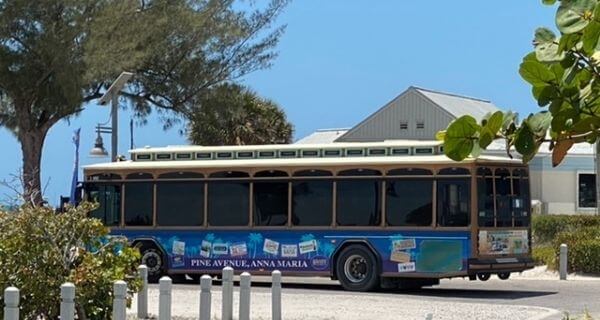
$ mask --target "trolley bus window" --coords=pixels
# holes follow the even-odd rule
[[[468,226],[470,221],[469,217],[470,189],[470,184],[469,179],[441,179],[437,181],[437,208],[438,226],[455,227],[461,227]]]
[[[154,184],[151,182],[125,182],[125,197],[124,201],[125,221],[124,220],[126,226],[148,226],[152,225],[153,209],[153,188]]]
[[[494,201],[493,178],[492,171],[488,168],[479,168],[477,172],[478,198],[478,222],[479,226],[484,227],[494,227]]]
[[[288,182],[286,181],[280,182],[263,181],[259,182],[254,182],[253,190],[254,202],[254,224],[258,226],[284,226],[287,224],[288,208]]]
[[[208,183],[208,224],[214,226],[246,226],[249,222],[249,183],[242,181],[214,181]]]
[[[526,169],[515,169],[513,172],[513,176],[512,183],[514,196],[511,205],[514,222],[514,227],[525,227],[529,226],[530,217],[529,216],[531,202],[530,199],[529,180]]]
[[[99,204],[98,208],[94,210],[90,213],[92,217],[102,220],[105,225],[110,226],[118,226],[120,223],[121,191],[121,185],[105,184],[86,184],[85,188],[87,195],[87,200]]]
[[[162,226],[200,226],[203,224],[204,198],[204,183],[195,181],[159,181],[157,183],[157,225]]]
[[[347,179],[337,181],[337,191],[336,202],[337,206],[336,210],[337,224],[341,226],[376,226],[380,224],[380,218],[381,214],[380,209],[381,181],[378,179]],[[339,176],[366,176],[379,175],[380,173],[374,170],[359,170],[349,170],[340,172]]]
[[[511,199],[511,183],[510,174],[508,169],[501,168],[495,171],[496,204],[496,227],[512,227]]]
[[[433,179],[395,179],[393,180],[387,180],[386,187],[386,221],[389,226],[431,226],[432,222],[432,211],[433,183]]]
[[[296,226],[327,226],[331,225],[332,217],[332,212],[333,182],[330,180],[308,180],[306,181],[294,181],[292,184],[292,223]]]

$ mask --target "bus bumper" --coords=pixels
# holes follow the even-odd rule
[[[516,272],[520,272],[525,270],[534,268],[535,265],[533,259],[528,257],[524,258],[521,257],[517,258],[510,258],[502,257],[504,258],[486,259],[469,259],[469,274],[483,273]]]

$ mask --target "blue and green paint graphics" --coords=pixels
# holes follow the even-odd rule
[[[292,231],[258,230],[240,231],[186,231],[164,230],[114,230],[112,234],[125,236],[132,240],[139,238],[154,238],[168,255],[169,269],[184,270],[215,271],[229,265],[238,270],[276,270],[302,272],[330,271],[332,262],[331,258],[341,244],[350,240],[365,240],[377,251],[382,263],[382,271],[386,273],[406,273],[410,272],[431,273],[449,273],[466,271],[470,250],[470,236],[468,232],[425,232],[409,231],[400,233],[353,231]]]

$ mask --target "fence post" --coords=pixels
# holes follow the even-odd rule
[[[272,320],[281,320],[281,314],[282,310],[281,305],[281,293],[282,287],[281,280],[282,282],[281,276],[281,272],[278,270],[274,270],[272,273],[272,293],[271,291],[272,299]]]
[[[139,265],[138,270],[139,274],[142,280],[142,288],[138,294],[137,309],[137,315],[138,319],[144,319],[148,318],[148,269],[146,265]]]
[[[172,280],[167,276],[162,276],[159,281],[159,315],[158,320],[171,320],[171,298]]]
[[[4,320],[19,320],[19,302],[20,296],[19,289],[15,287],[9,287],[4,290],[4,304],[5,302],[4,311]]]
[[[200,301],[200,311],[199,309],[200,316],[200,320],[211,320],[211,292],[212,280],[211,276],[207,275],[203,275],[200,282],[201,286]]]
[[[228,266],[223,269],[222,274],[222,320],[233,320],[233,276],[234,272],[233,268]]]
[[[114,292],[113,309],[113,320],[126,320],[126,308],[127,282],[120,280],[114,282],[113,288]]]
[[[75,299],[75,284],[68,282],[61,285],[61,294],[60,317],[61,320],[74,320],[75,308],[74,297]]]
[[[568,259],[567,261],[568,255],[568,249],[567,245],[563,243],[560,246],[559,262],[559,266],[560,280],[566,280],[567,278],[567,271]]]
[[[240,276],[240,295],[239,316],[239,320],[250,320],[250,299],[251,279],[251,275],[247,272],[243,272]]]

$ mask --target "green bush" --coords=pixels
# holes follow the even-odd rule
[[[137,274],[137,265],[139,261],[138,249],[130,248],[124,238],[108,237],[108,231],[99,220],[88,217],[88,213],[94,206],[90,204],[83,204],[75,208],[68,208],[65,213],[57,214],[50,208],[43,207],[39,208],[24,207],[13,213],[0,212],[0,289],[13,285],[21,290],[21,317],[25,319],[55,319],[59,316],[60,293],[60,285],[68,281],[76,284],[76,308],[79,319],[110,319],[112,307],[112,285],[115,280],[124,280],[128,282],[129,300],[142,284]],[[0,304],[4,304],[1,296]]]
[[[551,246],[534,246],[532,250],[532,256],[534,260],[537,265],[546,265],[549,269],[554,269],[556,265],[556,258],[557,258],[555,249]]]
[[[600,227],[593,226],[591,227],[584,227],[572,232],[561,232],[554,238],[553,246],[558,255],[560,244],[565,243],[568,247],[568,267],[570,271],[596,273],[600,273]]]
[[[552,243],[554,239],[559,233],[566,232],[574,232],[580,229],[588,227],[595,227],[600,228],[600,216],[596,215],[534,215],[532,218],[532,233],[534,244],[545,244]]]

